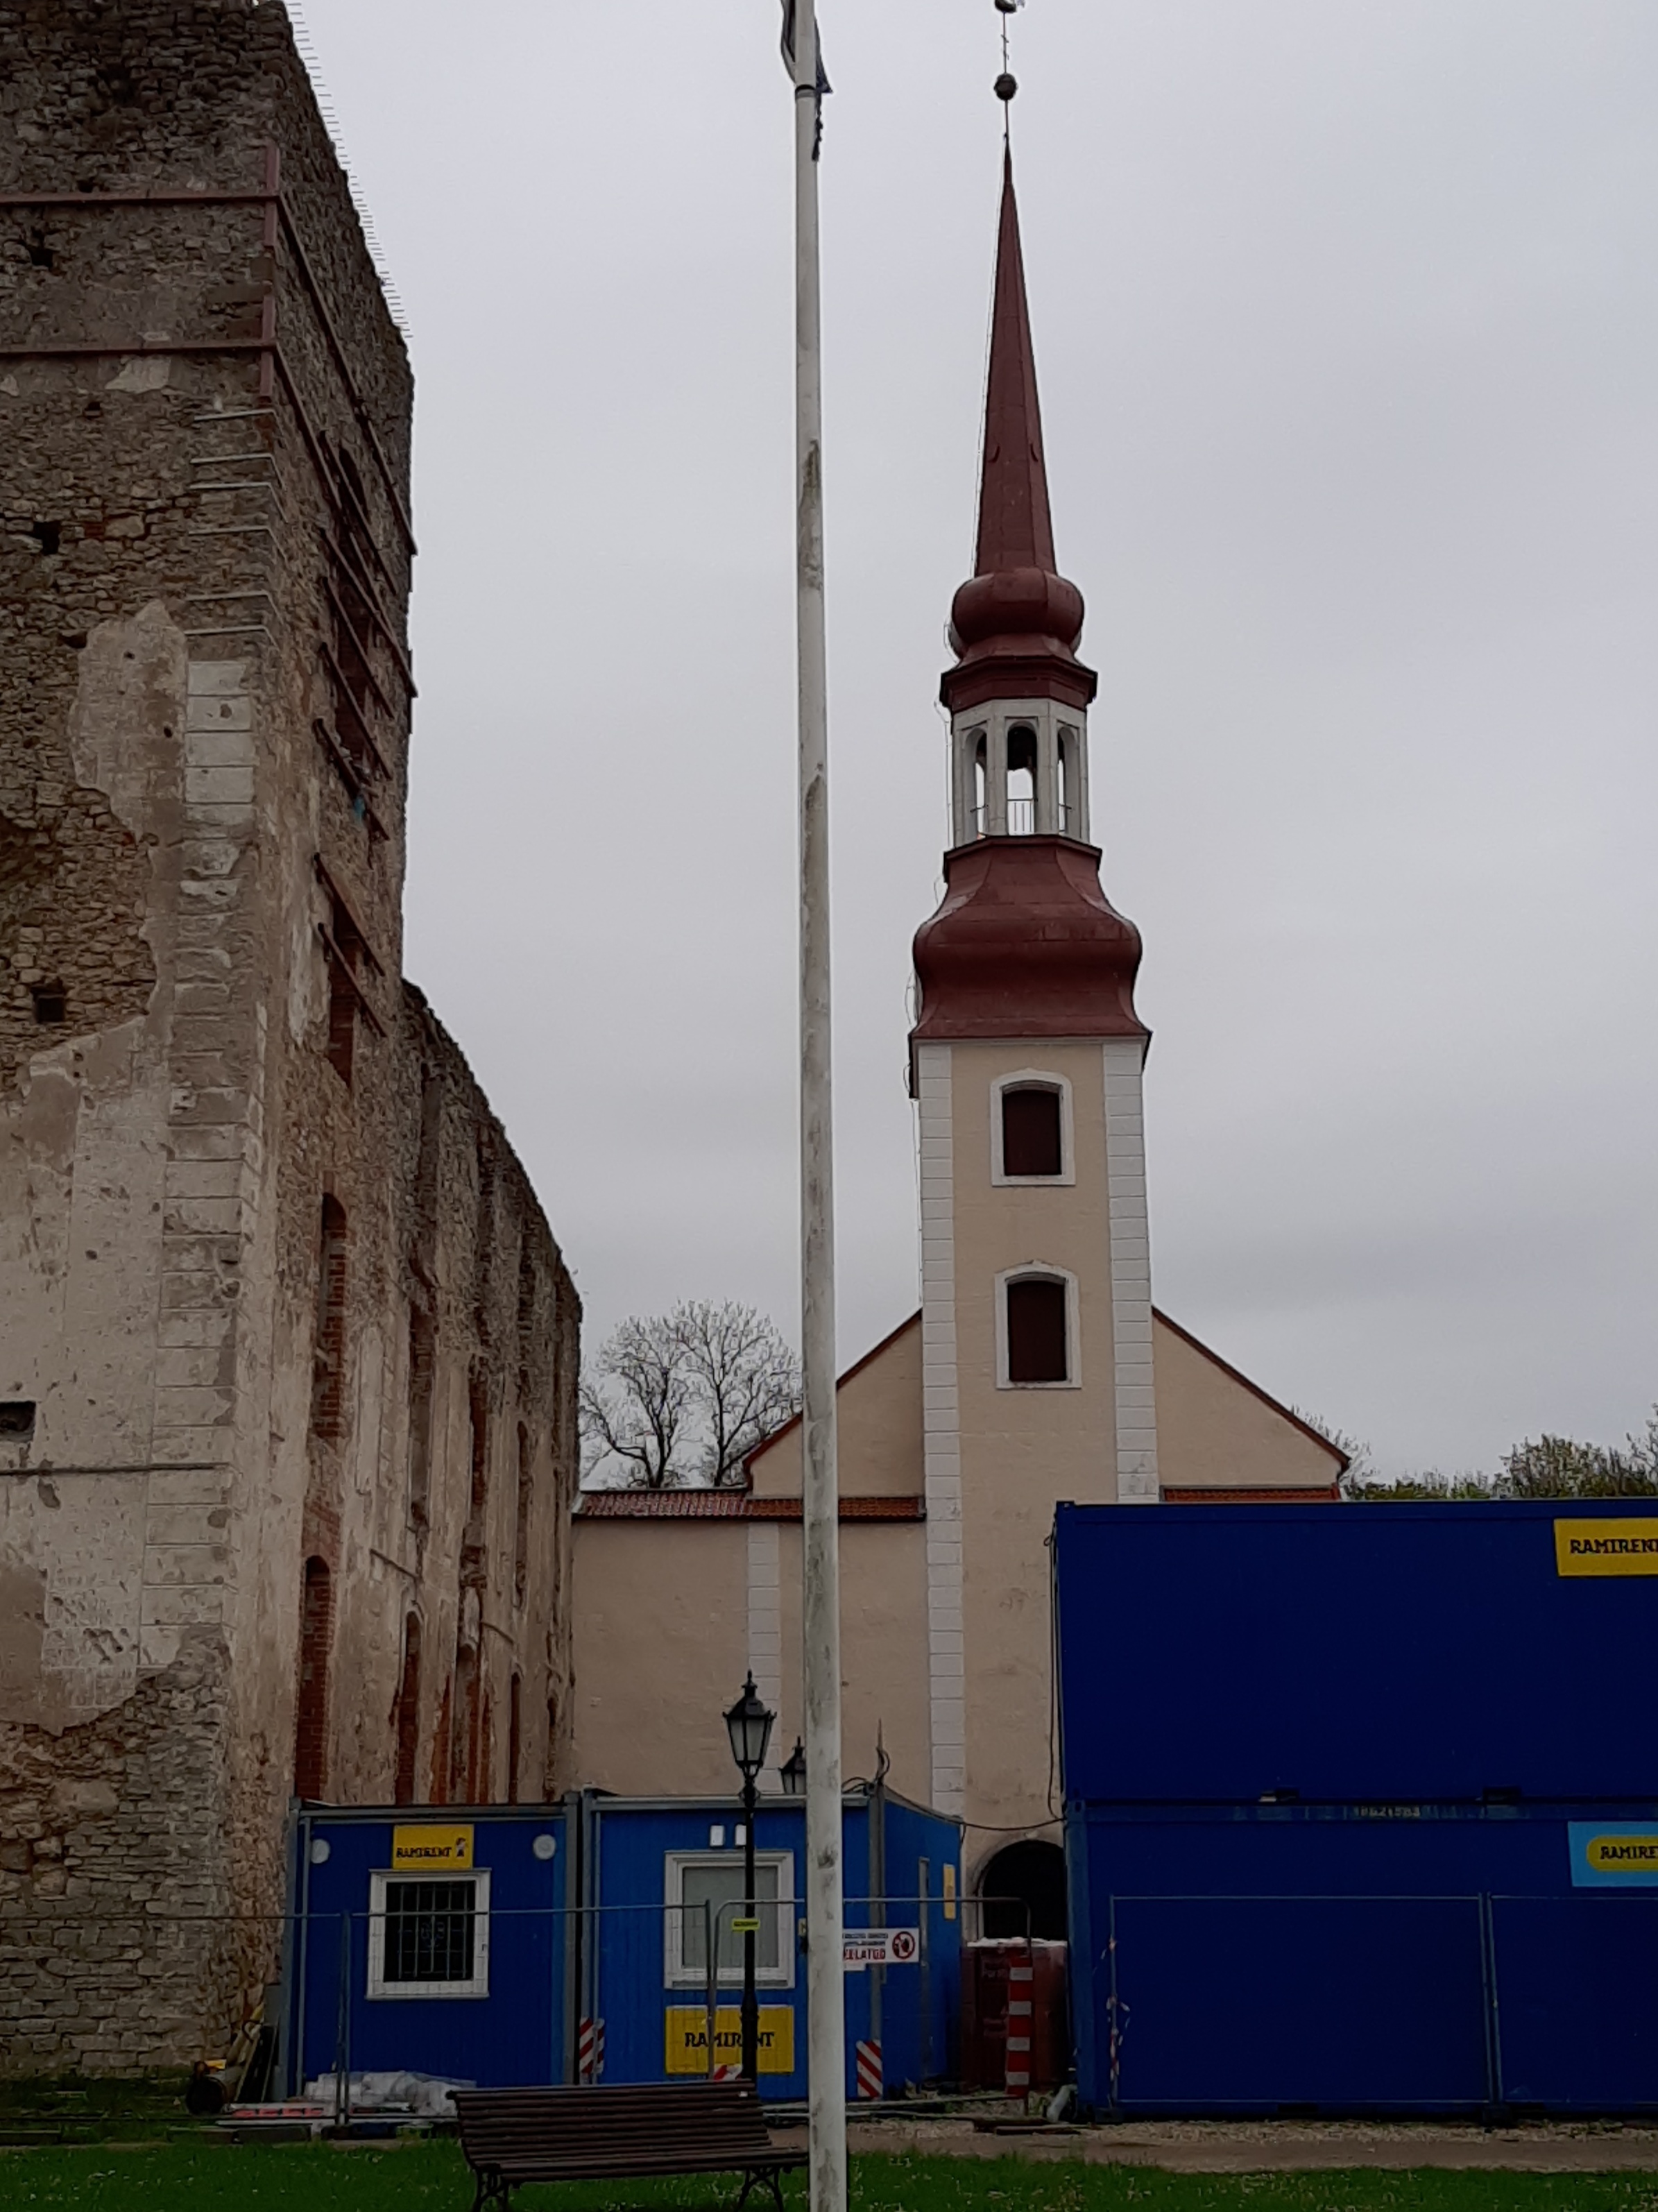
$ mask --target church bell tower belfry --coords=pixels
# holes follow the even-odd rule
[[[1048,1601],[1046,1540],[1057,1500],[1155,1502],[1159,1497],[1141,1073],[1151,1036],[1133,1003],[1140,938],[1104,897],[1091,829],[1087,716],[1098,679],[1078,658],[1084,614],[1081,593],[1057,571],[1011,155],[1004,167],[975,574],[956,593],[941,697],[950,716],[950,841],[942,903],[914,939],[919,1010],[909,1042],[920,1152],[929,1686],[933,1802],[984,1823],[1039,1822],[1048,1809],[1029,1803],[1029,1731],[1048,1727],[1049,1684],[1018,1614]],[[977,1685],[970,1711],[963,1688],[969,1647]]]

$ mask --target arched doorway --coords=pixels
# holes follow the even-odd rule
[[[1064,1852],[1057,1844],[1037,1839],[1024,1839],[1005,1847],[988,1861],[980,1878],[979,1893],[982,1900],[982,1927],[984,1936],[1003,1938],[1023,1937],[1062,1941],[1067,1936],[1066,1883]]]

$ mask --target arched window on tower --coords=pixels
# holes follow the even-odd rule
[[[1010,1387],[1066,1385],[1077,1380],[1072,1340],[1073,1330],[1072,1286],[1067,1278],[1054,1272],[1031,1271],[1005,1278],[1003,1287],[1003,1380]]]
[[[973,815],[972,833],[975,837],[983,837],[988,831],[987,799],[987,738],[985,731],[980,730],[976,734],[974,754],[973,781]]]
[[[1006,826],[1009,836],[1032,835],[1035,830],[1037,741],[1036,731],[1029,724],[1019,723],[1010,726],[1007,733]]]
[[[1075,836],[1079,834],[1073,802],[1072,787],[1075,778],[1075,732],[1063,724],[1059,730],[1056,753],[1056,825],[1059,835]]]
[[[1055,1086],[1046,1085],[1019,1085],[1005,1087],[1001,1092],[1002,1170],[1006,1178],[1059,1178],[1065,1170],[1061,1094]]]

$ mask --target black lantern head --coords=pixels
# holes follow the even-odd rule
[[[780,1776],[783,1790],[786,1795],[796,1798],[805,1795],[806,1785],[806,1760],[802,1741],[798,1736],[796,1744],[789,1759],[780,1768]]]
[[[733,1759],[746,1784],[751,1783],[763,1766],[774,1716],[760,1699],[750,1672],[746,1680],[743,1694],[724,1714]]]

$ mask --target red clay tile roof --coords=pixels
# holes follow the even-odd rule
[[[595,1490],[581,1492],[575,1510],[579,1517],[631,1520],[692,1519],[798,1522],[802,1518],[802,1502],[798,1497],[756,1498],[744,1492],[680,1489],[665,1491]],[[914,1522],[925,1520],[925,1500],[920,1496],[843,1497],[840,1503],[840,1520]]]
[[[1168,1488],[1162,1492],[1162,1502],[1181,1504],[1216,1503],[1261,1504],[1279,1503],[1292,1504],[1339,1502],[1339,1484],[1301,1487],[1256,1488],[1228,1488],[1221,1486]]]

